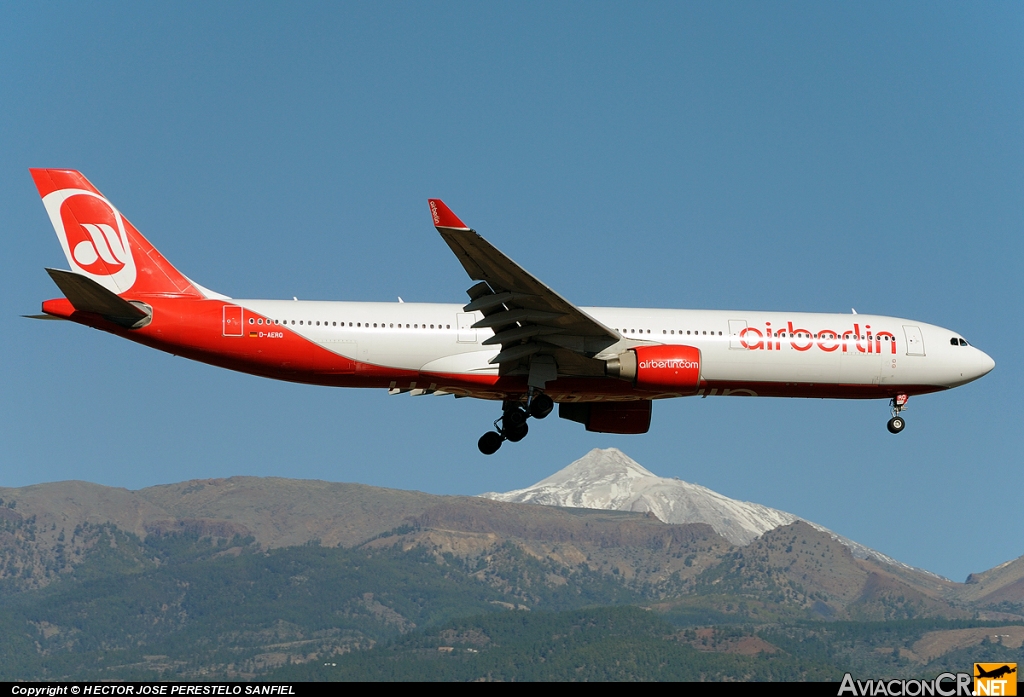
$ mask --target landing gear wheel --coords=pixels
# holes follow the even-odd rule
[[[503,430],[508,431],[516,430],[520,426],[525,424],[528,417],[527,413],[521,408],[517,406],[509,409],[503,412],[502,425]]]
[[[527,436],[529,429],[527,421],[530,417],[542,414],[536,418],[542,418],[550,413],[553,407],[553,401],[548,397],[542,394],[537,397],[543,399],[531,399],[530,404],[532,408],[528,412],[519,401],[506,401],[503,405],[502,417],[494,423],[495,431],[486,433],[478,440],[478,447],[482,454],[489,455],[495,453],[504,441],[519,442]]]
[[[887,426],[888,431],[893,434],[898,434],[905,428],[905,420],[901,417],[895,416],[888,421]]]
[[[535,396],[530,403],[529,412],[531,416],[537,419],[542,419],[549,415],[553,409],[554,403],[552,399],[545,394],[542,393]]]
[[[524,422],[517,426],[505,429],[504,433],[504,437],[511,442],[518,442],[525,438],[528,433],[528,424]]]
[[[481,452],[486,455],[490,455],[496,452],[500,447],[504,439],[497,432],[489,431],[482,436],[478,441],[478,447]]]

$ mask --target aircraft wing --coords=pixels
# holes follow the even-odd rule
[[[472,301],[463,308],[468,312],[481,311],[485,317],[473,327],[493,329],[496,334],[483,342],[488,345],[500,344],[502,351],[490,362],[499,364],[501,375],[528,372],[533,364],[550,366],[553,359],[558,375],[601,376],[605,375],[603,361],[594,360],[593,356],[620,340],[620,334],[585,313],[528,272],[463,223],[440,199],[430,199],[429,203],[435,227],[455,254],[471,278],[481,282],[468,290]]]

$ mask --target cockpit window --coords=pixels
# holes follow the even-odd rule
[[[969,345],[967,341],[965,339],[961,338],[959,340],[959,345],[962,346],[967,346]]]
[[[954,346],[958,346],[959,344],[958,339],[955,337],[950,339],[950,344]]]

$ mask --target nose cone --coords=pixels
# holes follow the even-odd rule
[[[956,357],[953,363],[948,364],[951,369],[949,386],[954,387],[966,384],[982,377],[992,371],[995,366],[994,360],[984,352],[973,347],[960,347],[959,350],[953,349],[952,354]]]
[[[963,356],[959,368],[961,376],[959,385],[979,379],[994,369],[995,363],[993,359],[981,350],[971,347],[970,351]]]
[[[993,370],[995,366],[995,361],[983,351],[977,350],[977,372],[973,379],[980,378]]]

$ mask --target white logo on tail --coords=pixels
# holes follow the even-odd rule
[[[105,198],[93,192],[80,189],[63,189],[51,193],[43,198],[43,204],[50,218],[72,270],[88,277],[115,293],[120,294],[130,289],[136,280],[136,270],[123,217]]]
[[[83,266],[93,265],[100,257],[107,265],[122,266],[127,262],[127,251],[122,245],[114,229],[111,225],[103,223],[95,224],[81,223],[82,227],[88,231],[91,239],[79,242],[74,248],[73,253],[76,261]]]

